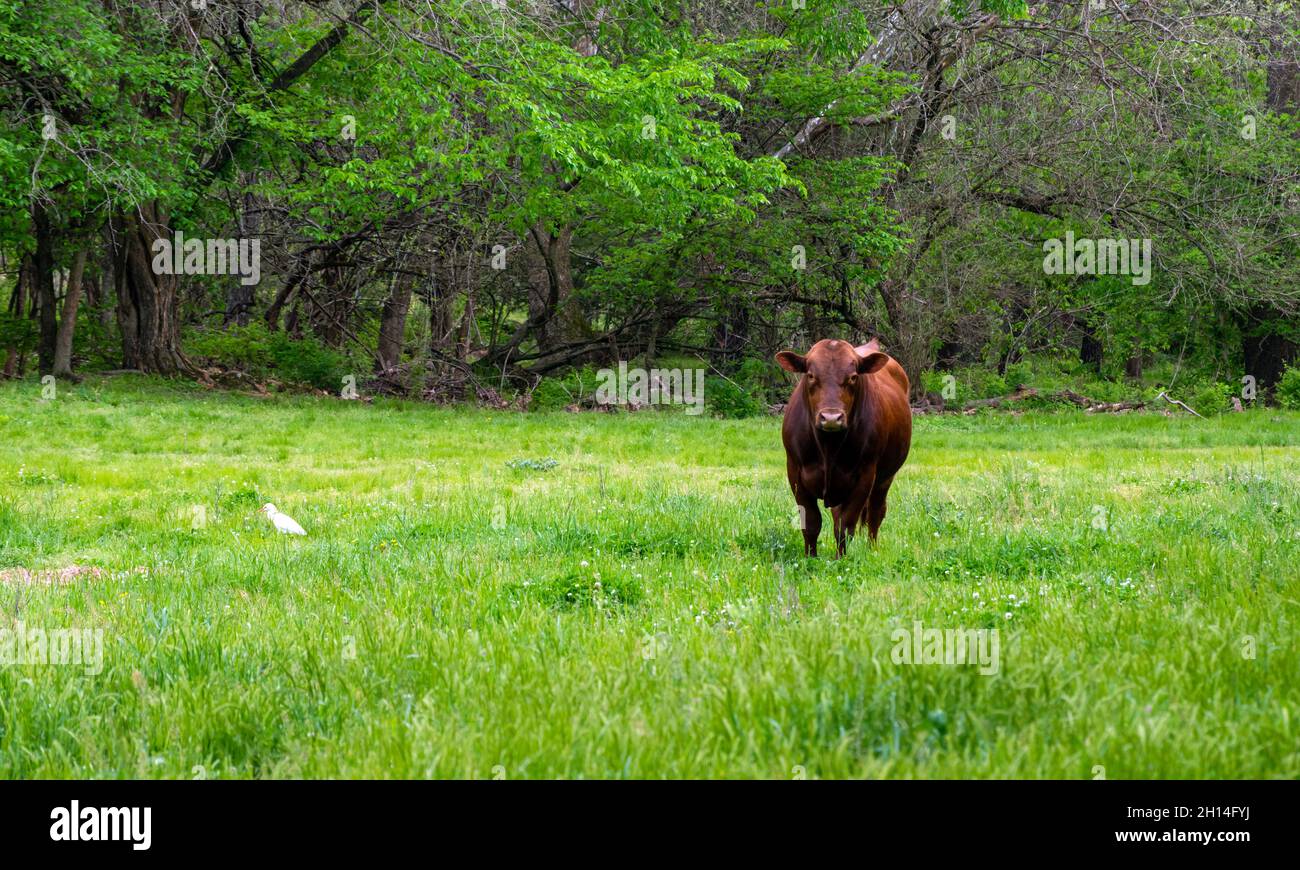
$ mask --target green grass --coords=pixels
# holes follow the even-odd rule
[[[674,414],[524,414],[303,398],[251,399],[131,378],[88,381],[44,403],[34,381],[0,386],[0,568],[101,567],[62,587],[0,582],[0,627],[103,628],[104,670],[22,663],[0,668],[0,777],[1094,777],[1261,777],[1300,776],[1300,462],[1300,414],[1262,411],[1212,418],[1062,414],[918,418],[912,456],[897,480],[878,548],[855,542],[845,560],[802,558],[775,419],[725,421]],[[929,628],[999,628],[1002,666],[990,677],[969,666],[893,664],[891,631],[919,619]],[[277,537],[256,509],[269,500],[309,529],[306,540]]]

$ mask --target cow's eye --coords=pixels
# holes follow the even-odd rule
[[[850,374],[846,383],[851,386],[856,384],[858,379],[856,373]]]

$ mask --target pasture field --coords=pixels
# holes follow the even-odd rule
[[[138,378],[89,379],[45,402],[34,380],[0,387],[0,629],[103,629],[103,670],[35,663],[0,665],[0,777],[505,777],[912,777],[1300,777],[1300,414],[1263,410],[1209,418],[1059,412],[917,418],[912,456],[896,481],[878,548],[859,539],[836,561],[827,521],[820,559],[804,559],[775,418],[732,421],[670,413],[542,414],[443,409],[411,403],[232,396]],[[987,676],[971,665],[894,663],[894,631],[923,627],[999,630],[1000,666]],[[308,529],[305,540],[277,536],[256,509],[269,500]]]

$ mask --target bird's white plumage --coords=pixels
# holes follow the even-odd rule
[[[281,512],[272,503],[268,503],[261,508],[261,512],[267,515],[275,527],[280,533],[305,536],[306,532],[294,519]]]

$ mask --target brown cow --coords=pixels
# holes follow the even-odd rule
[[[806,554],[815,556],[822,522],[818,498],[832,511],[838,557],[844,554],[846,544],[864,518],[873,543],[886,513],[886,497],[895,475],[910,452],[911,412],[908,401],[909,381],[900,364],[879,350],[877,341],[856,347],[846,341],[824,340],[817,342],[805,357],[788,350],[777,353],[776,360],[787,370],[802,375],[784,411],[782,436],[787,456],[787,477],[801,512]]]

